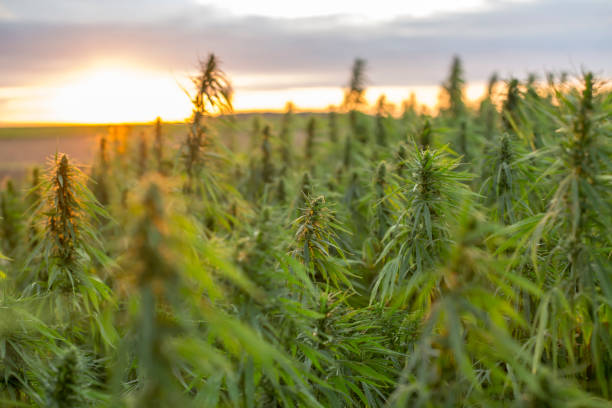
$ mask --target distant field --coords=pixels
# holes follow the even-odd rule
[[[112,127],[122,127],[128,129],[130,137],[137,137],[142,131],[150,135],[153,131],[153,124],[137,124],[133,125],[72,125],[50,126],[10,127],[0,127],[0,181],[7,177],[20,178],[30,169],[35,166],[42,166],[50,156],[57,152],[67,153],[79,162],[86,165],[91,163],[97,148],[97,142],[102,135],[107,135]],[[227,120],[219,119],[211,121],[212,131],[218,135],[224,143],[230,145],[230,127],[234,126],[233,137],[235,150],[245,152],[248,148],[248,143],[244,143],[251,131],[253,114],[238,114],[235,122],[232,126]],[[179,142],[187,131],[185,123],[164,123],[162,129],[167,140]],[[302,142],[303,136],[302,128],[306,126],[306,114],[297,114],[295,118],[294,140],[298,144]],[[273,135],[278,130],[280,115],[266,113],[256,115],[261,118],[263,124],[269,124],[272,128]],[[321,120],[320,131],[324,132],[325,124]]]
[[[47,139],[81,137],[93,137],[108,132],[109,125],[67,125],[65,126],[49,126],[41,127],[37,126],[27,127],[0,127],[0,140],[13,139]]]
[[[89,164],[94,156],[97,146],[98,139],[103,135],[108,134],[111,126],[107,125],[78,125],[72,126],[20,127],[10,127],[0,128],[0,181],[6,177],[21,178],[27,170],[35,166],[42,166],[50,156],[57,152],[67,153],[79,162],[85,164]],[[165,124],[163,128],[165,133],[170,137],[184,131],[184,124]],[[137,135],[141,132],[152,132],[152,125],[128,125],[130,135]]]
[[[136,134],[140,131],[151,131],[153,124],[128,124],[126,125],[73,125],[51,126],[6,127],[0,127],[0,141],[10,139],[65,139],[77,137],[97,137],[108,133],[111,127],[127,127],[131,129],[132,133]],[[163,125],[163,129],[170,134],[174,134],[183,129],[185,125],[182,123],[168,123]]]

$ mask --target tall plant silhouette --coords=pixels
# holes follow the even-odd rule
[[[464,90],[465,83],[463,69],[461,60],[459,56],[454,56],[452,61],[450,73],[448,79],[443,84],[443,89],[445,92],[447,100],[448,111],[452,118],[457,119],[465,113]]]
[[[203,148],[206,144],[206,128],[204,120],[211,115],[217,113],[225,113],[233,111],[232,96],[233,89],[229,80],[221,69],[218,59],[214,54],[210,54],[206,60],[200,61],[199,74],[191,79],[196,92],[190,98],[193,106],[193,110],[188,134],[185,143],[185,162],[187,174],[191,178],[196,177],[203,163]]]
[[[350,123],[353,137],[355,137],[359,140],[362,141],[368,136],[363,134],[364,130],[359,120],[359,109],[363,107],[366,103],[365,96],[367,79],[366,78],[366,60],[357,57],[354,62],[351,71],[351,77],[347,87],[345,90],[343,105],[349,112]]]

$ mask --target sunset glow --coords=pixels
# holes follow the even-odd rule
[[[181,120],[190,114],[190,102],[177,83],[171,76],[157,73],[152,71],[115,67],[106,67],[83,72],[77,76],[75,80],[59,86],[49,100],[50,115],[61,122],[97,123],[136,121],[134,122],[149,121],[157,116],[162,115],[170,120]]]
[[[45,123],[107,123],[148,122],[159,115],[169,121],[181,121],[191,114],[191,105],[184,89],[190,90],[189,73],[172,74],[126,65],[98,65],[64,76],[52,84],[28,87],[0,88],[0,97],[12,98],[5,108],[3,122],[16,123],[38,122]],[[255,111],[282,111],[288,101],[292,101],[298,110],[324,111],[330,105],[339,106],[344,98],[342,87],[291,87],[291,78],[281,79],[280,84],[286,85],[277,89],[257,89],[257,78],[237,75],[233,103],[236,112]],[[411,93],[415,93],[419,105],[435,108],[438,102],[439,85],[424,86],[370,86],[366,94],[367,103],[373,106],[380,95],[385,94],[388,102],[399,108],[404,100],[408,99]],[[484,84],[470,84],[465,91],[469,100],[477,100],[483,94]]]
[[[296,7],[294,3],[265,0],[261,2],[206,0],[144,0],[91,2],[26,0],[7,0],[0,5],[0,126],[43,123],[86,123],[149,122],[158,116],[170,121],[181,121],[191,115],[191,104],[184,90],[193,91],[189,77],[198,71],[198,60],[215,52],[234,89],[233,104],[236,112],[255,111],[282,111],[289,100],[301,111],[320,111],[341,104],[352,61],[357,57],[367,60],[366,100],[372,105],[381,94],[398,107],[414,92],[418,104],[435,113],[442,83],[448,76],[449,62],[455,53],[465,61],[465,99],[469,102],[481,99],[485,84],[494,71],[504,80],[515,77],[522,81],[533,74],[544,83],[546,72],[555,66],[555,75],[579,76],[581,69],[595,69],[604,78],[612,78],[612,53],[600,51],[609,49],[611,2],[603,0],[562,0],[563,7],[555,0],[433,0],[428,2],[383,0],[370,2],[312,0]]]
[[[116,65],[105,66],[101,65],[66,75],[50,84],[29,87],[5,89],[3,94],[12,99],[5,108],[7,112],[2,119],[8,122],[29,122],[33,121],[63,123],[99,123],[144,122],[163,114],[170,120],[181,120],[190,114],[190,102],[176,81],[172,76],[145,69]]]

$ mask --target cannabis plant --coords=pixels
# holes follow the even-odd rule
[[[294,221],[295,233],[295,239],[293,253],[306,267],[315,280],[330,283],[336,286],[345,285],[350,285],[347,275],[335,257],[343,258],[344,253],[337,241],[337,231],[342,231],[343,227],[338,223],[332,210],[327,207],[323,196],[312,197],[308,196],[302,215]]]
[[[459,161],[448,156],[444,150],[421,150],[415,146],[409,162],[409,176],[402,187],[400,199],[404,202],[404,208],[399,214],[396,221],[385,234],[385,245],[378,262],[385,262],[372,288],[371,299],[383,301],[393,296],[398,286],[410,278],[414,283],[439,261],[442,249],[449,244],[451,238],[448,229],[448,223],[456,213],[458,202],[469,192],[463,182],[471,179],[469,175],[457,170]],[[424,288],[420,295],[422,301],[427,303],[432,291],[437,291],[436,287]]]
[[[463,115],[465,111],[464,96],[463,97],[465,81],[463,77],[464,74],[461,60],[458,56],[454,56],[451,66],[451,71],[447,80],[442,86],[446,94],[448,111],[452,118],[456,119]]]

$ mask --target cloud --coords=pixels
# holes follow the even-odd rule
[[[73,23],[82,24],[106,22],[122,22],[131,23],[139,21],[153,21],[165,18],[170,15],[186,13],[194,5],[193,0],[64,0],[3,0],[3,8],[11,13],[13,19],[26,22],[32,22]]]
[[[7,9],[5,5],[0,4],[0,21],[5,20],[9,20],[14,18],[14,16],[12,12]]]
[[[61,0],[59,9],[52,12],[48,2],[42,2],[43,12],[56,13],[45,22],[25,18],[27,5],[40,4],[31,0],[8,0],[8,9],[21,18],[0,22],[0,54],[3,60],[0,70],[0,86],[22,85],[84,66],[101,58],[131,61],[168,72],[183,72],[194,67],[197,57],[212,51],[219,54],[229,75],[260,75],[261,81],[249,87],[267,89],[286,86],[285,79],[279,86],[274,80],[275,73],[295,77],[295,86],[336,86],[345,84],[353,57],[365,57],[369,64],[369,77],[373,85],[414,85],[439,83],[446,74],[451,56],[456,53],[463,57],[467,78],[473,81],[483,81],[494,69],[504,75],[525,75],[528,71],[561,70],[579,71],[583,65],[604,75],[612,74],[612,3],[601,0],[543,0],[532,2],[491,1],[489,7],[479,12],[438,14],[425,18],[400,17],[383,23],[355,24],[342,16],[332,16],[295,19],[229,16],[213,8],[182,1],[177,5],[166,0],[150,2],[109,0],[107,12],[85,24],[74,19],[92,14],[91,2],[80,0]],[[58,10],[71,11],[63,21]],[[143,9],[142,14],[135,13],[139,6]],[[123,17],[113,18],[120,10]]]

